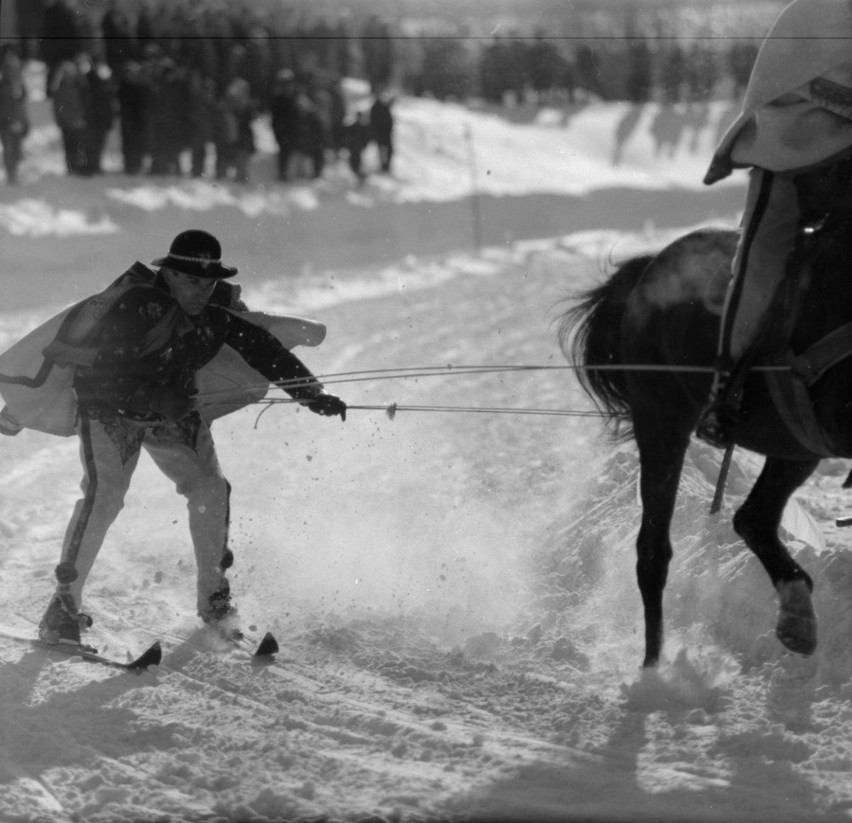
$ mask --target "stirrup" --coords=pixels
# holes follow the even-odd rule
[[[702,411],[696,426],[696,436],[713,447],[724,448],[730,445],[733,439],[733,432],[739,412],[739,397],[729,395],[729,386],[723,383],[716,390],[708,403]]]
[[[702,414],[696,428],[696,436],[701,440],[714,447],[725,448],[732,442],[732,426],[721,421],[717,413],[719,408],[709,406]]]

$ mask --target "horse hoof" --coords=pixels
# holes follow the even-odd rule
[[[780,610],[776,633],[781,643],[792,652],[806,656],[812,654],[817,646],[817,620],[812,604],[810,589],[804,580],[794,580],[779,583],[777,587],[780,603]]]

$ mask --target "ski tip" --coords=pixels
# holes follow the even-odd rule
[[[159,665],[162,659],[162,650],[160,642],[156,641],[144,652],[135,660],[128,664],[127,668],[131,670],[138,671],[147,670],[148,667]]]
[[[268,657],[275,654],[279,651],[279,645],[276,639],[271,632],[267,632],[261,641],[254,653],[254,658],[259,658]]]

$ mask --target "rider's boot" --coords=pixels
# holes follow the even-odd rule
[[[734,379],[741,362],[735,362],[728,356],[719,356],[715,365],[716,371],[710,398],[699,419],[696,430],[696,436],[714,447],[725,448],[731,444],[733,437],[733,430],[739,414],[741,402],[740,380]]]

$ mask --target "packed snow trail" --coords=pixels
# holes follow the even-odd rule
[[[248,626],[271,628],[283,643],[276,662],[264,667],[210,640],[192,613],[193,568],[179,500],[152,468],[143,468],[90,583],[88,605],[107,650],[163,636],[165,657],[160,669],[128,679],[0,643],[4,790],[0,819],[138,821],[170,815],[183,820],[305,819],[322,814],[340,820],[372,814],[419,818],[592,819],[699,820],[839,820],[852,795],[849,777],[848,656],[806,661],[785,656],[772,636],[775,603],[761,570],[735,538],[725,515],[713,523],[706,515],[717,455],[698,445],[690,457],[676,528],[677,555],[670,585],[668,662],[657,672],[640,673],[640,607],[633,577],[633,546],[637,521],[635,453],[605,442],[587,419],[480,419],[353,413],[345,425],[322,428],[293,408],[280,407],[256,421],[250,408],[215,424],[223,465],[234,486],[235,591]],[[323,370],[402,366],[428,348],[436,362],[547,362],[554,351],[545,314],[562,290],[554,274],[584,279],[592,274],[554,250],[538,251],[419,292],[416,301],[396,295],[328,310],[323,316],[347,346],[327,348]],[[4,495],[4,603],[35,616],[52,586],[50,576],[66,511],[56,501],[27,492],[47,483],[73,501],[76,454],[62,440],[52,462],[11,439],[17,484]],[[352,385],[350,398],[437,402],[459,393],[478,402],[576,407],[586,401],[562,371],[426,380]],[[850,598],[833,572],[847,555],[836,550],[826,557],[822,600]],[[747,459],[735,466],[729,495],[742,495],[755,468]],[[809,492],[826,501],[842,477],[822,474]],[[824,643],[836,652],[839,642],[829,620]],[[31,509],[23,520],[10,504],[10,496]]]
[[[776,606],[766,575],[730,529],[730,515],[757,475],[758,458],[737,452],[723,512],[707,516],[720,455],[698,443],[689,451],[675,524],[675,557],[667,590],[667,659],[658,671],[641,672],[641,607],[634,577],[637,461],[633,446],[608,442],[595,418],[471,415],[353,412],[344,425],[282,406],[242,410],[213,427],[224,471],[233,484],[234,590],[248,630],[275,632],[282,650],[269,666],[212,640],[194,615],[194,571],[183,501],[148,461],[143,463],[88,584],[86,608],[93,613],[92,643],[117,657],[163,637],[163,666],[134,677],[0,641],[0,821],[35,823],[356,819],[453,820],[842,821],[852,807],[852,654],[852,558],[834,518],[849,513],[845,461],[827,461],[797,496],[799,508],[822,527],[824,542],[797,524],[792,548],[816,579],[821,647],[812,659],[785,655],[773,634]],[[0,337],[4,346],[60,306],[92,292],[133,261],[161,254],[178,225],[201,224],[221,235],[254,308],[316,315],[329,325],[329,340],[304,358],[319,373],[443,364],[561,363],[550,320],[560,300],[596,281],[610,258],[661,245],[699,220],[735,221],[741,190],[706,197],[699,180],[723,112],[714,107],[703,131],[655,154],[652,125],[664,112],[650,105],[624,145],[614,143],[624,107],[590,107],[561,128],[547,121],[523,130],[494,117],[428,101],[405,101],[398,178],[376,180],[357,193],[339,173],[321,186],[268,191],[104,177],[80,187],[50,171],[59,143],[43,141],[19,192],[0,189],[6,294]],[[53,570],[81,477],[76,442],[27,433],[0,441],[0,602],[6,612],[37,621],[53,587]],[[340,391],[354,405],[461,405],[592,410],[569,373],[530,372],[351,383]],[[426,196],[432,190],[471,194],[471,181],[450,140],[473,117],[489,176],[479,181],[501,213],[482,211],[500,242],[469,253],[469,203]],[[294,228],[306,225],[327,256],[313,265]],[[534,243],[503,229],[544,226]],[[575,187],[541,193],[542,179]],[[386,221],[404,202],[411,206],[399,222]],[[554,151],[567,148],[565,165],[554,168]],[[555,202],[565,226],[552,232]],[[433,137],[406,141],[417,129]]]

